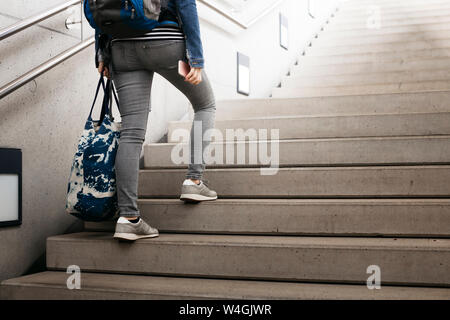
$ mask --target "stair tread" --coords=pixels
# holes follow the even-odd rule
[[[270,139],[270,141],[275,142],[282,144],[294,143],[329,142],[340,142],[363,141],[384,141],[388,142],[390,141],[407,140],[412,141],[429,140],[433,140],[437,141],[450,139],[450,135],[443,134],[441,135],[427,135],[405,136],[385,136],[377,137],[379,136],[371,137],[340,137],[318,138],[304,138],[286,139],[280,140],[274,139]],[[177,142],[169,142],[165,143],[149,143],[145,145],[145,148],[156,148],[172,146],[180,144]],[[219,144],[244,143],[257,143],[266,140],[246,140],[244,141],[224,141],[212,142]],[[186,145],[189,143],[181,143]]]
[[[428,69],[424,69],[422,70],[412,71],[408,70],[386,71],[378,71],[369,73],[365,72],[356,73],[345,75],[345,77],[350,78],[363,78],[367,77],[367,78],[375,76],[379,77],[382,76],[408,76],[420,74],[423,75],[435,75],[436,73],[450,76],[450,70]],[[303,75],[301,73],[293,75],[286,77],[294,79],[292,80],[305,78],[310,79],[327,79],[327,76],[323,75],[317,75],[309,76]],[[437,81],[435,80],[421,80],[424,81]]]
[[[203,246],[243,246],[250,247],[254,246],[261,247],[276,247],[291,248],[289,247],[308,248],[321,247],[339,249],[337,248],[373,250],[381,249],[396,250],[429,250],[450,251],[450,239],[430,238],[425,239],[409,238],[380,238],[360,237],[356,238],[352,237],[313,237],[273,236],[239,235],[193,234],[163,233],[159,237],[150,239],[141,239],[135,244],[152,245],[158,245]],[[47,242],[92,242],[105,241],[119,243],[109,232],[87,232],[82,232],[49,237]]]
[[[342,114],[337,113],[333,114],[318,114],[286,115],[274,115],[247,117],[243,118],[225,119],[217,119],[214,123],[222,123],[237,122],[248,123],[253,121],[264,120],[268,121],[281,120],[289,120],[312,119],[318,119],[341,118],[351,118],[374,117],[393,116],[397,117],[400,116],[441,115],[450,113],[450,108],[449,111],[432,111],[415,112],[393,113],[384,112],[380,113],[366,113]],[[192,124],[192,120],[174,120],[168,122],[171,124]],[[157,144],[155,143],[149,143],[145,145],[152,144]]]
[[[264,205],[269,204],[328,204],[356,204],[379,205],[416,204],[422,204],[427,205],[440,204],[445,205],[450,204],[450,199],[435,198],[411,199],[406,198],[404,199],[248,199],[242,198],[244,199],[218,199],[214,201],[205,202],[200,205],[205,206],[210,206],[239,203],[251,203]],[[139,202],[146,203],[156,203],[177,204],[181,203],[179,199],[163,198],[159,199],[138,199]]]
[[[450,199],[220,199],[210,202],[205,202],[200,205],[187,205],[178,199],[139,199],[138,203],[142,217],[162,232],[217,234],[240,234],[338,236],[362,236],[366,237],[375,236],[398,237],[450,237],[450,203]],[[101,223],[85,223],[85,230],[92,231],[104,231],[113,232],[115,228],[115,220]]]
[[[30,299],[36,298],[45,299],[71,299],[82,296],[87,299],[144,299],[148,298],[167,299],[187,298],[218,299],[224,298],[229,299],[450,299],[450,289],[442,288],[405,287],[382,286],[382,290],[369,290],[363,285],[302,283],[267,281],[193,278],[131,275],[82,272],[81,290],[67,290],[66,283],[68,275],[64,272],[47,271],[35,274],[7,280],[2,283],[2,289],[12,291],[12,297]],[[26,288],[29,294],[25,293],[20,288]]]
[[[52,237],[47,240],[47,267],[52,270],[65,270],[67,266],[75,264],[85,271],[114,272],[138,274],[194,276],[206,277],[275,280],[323,282],[364,284],[367,279],[366,268],[373,263],[382,266],[385,284],[395,284],[431,286],[449,286],[448,264],[450,260],[450,239],[374,238],[274,236],[190,234],[163,233],[158,238],[138,240],[132,243],[116,241],[112,232],[83,232]],[[405,269],[405,264],[412,267]],[[432,274],[426,270],[433,270]]]
[[[437,165],[418,165],[386,166],[388,165],[380,166],[364,166],[360,167],[348,166],[332,166],[332,165],[325,167],[320,166],[316,167],[293,167],[279,168],[279,171],[299,171],[297,172],[306,171],[332,171],[336,170],[349,171],[355,171],[378,170],[409,170],[432,169],[450,169],[450,165],[443,165],[439,164]],[[259,168],[244,167],[242,168],[218,168],[208,169],[209,172],[227,172],[231,171],[250,172],[259,172]],[[143,173],[160,172],[185,172],[185,169],[174,169],[160,168],[154,169],[144,168],[139,171]]]

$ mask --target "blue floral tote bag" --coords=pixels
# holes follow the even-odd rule
[[[85,221],[101,221],[113,219],[117,216],[118,212],[115,173],[115,159],[120,133],[120,123],[114,122],[111,111],[112,103],[112,92],[119,109],[119,106],[112,82],[108,80],[105,87],[103,77],[100,77],[93,103],[83,131],[79,140],[77,150],[74,157],[68,184],[66,207],[67,212]],[[102,87],[104,95],[100,120],[96,121],[92,121],[92,112],[99,92]]]

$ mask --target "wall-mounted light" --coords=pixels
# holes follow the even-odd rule
[[[250,93],[250,58],[247,56],[239,52],[237,52],[237,92],[248,96]]]
[[[0,148],[0,227],[7,226],[20,225],[22,221],[22,153],[20,149]]]
[[[279,28],[280,46],[287,50],[288,50],[289,44],[289,35],[288,18],[282,14],[280,12],[279,19]]]

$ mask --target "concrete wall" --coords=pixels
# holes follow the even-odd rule
[[[0,228],[0,280],[39,270],[44,267],[45,240],[47,236],[80,230],[82,223],[64,213],[67,180],[78,137],[86,119],[98,77],[93,64],[93,48],[91,47],[28,84],[0,101],[0,147],[22,148],[23,154],[23,224],[18,227]],[[281,6],[245,31],[214,18],[213,14],[199,4],[199,8],[207,71],[218,99],[248,98],[236,93],[236,50],[251,56],[251,98],[269,97],[272,88],[276,86],[299,54],[301,49],[323,21],[336,1],[332,0],[322,0],[318,17],[314,20],[307,16],[307,0],[286,0]],[[63,23],[69,15],[75,20],[81,15],[78,9],[59,14],[51,19],[10,38],[0,42],[0,85],[4,85],[16,77],[66,49],[92,34],[86,22],[82,28],[66,29]],[[152,107],[146,142],[156,142],[166,133],[168,121],[183,118],[190,108],[187,99],[171,85],[156,75],[153,86]],[[0,28],[61,2],[61,0],[17,0],[0,2]],[[289,18],[290,30],[290,50],[286,51],[279,46],[278,31],[278,12],[282,12]],[[240,18],[250,19],[255,11],[240,12]]]

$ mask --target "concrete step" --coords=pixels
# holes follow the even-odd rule
[[[91,300],[156,299],[160,300],[167,299],[230,299],[235,300],[239,299],[264,300],[287,299],[291,300],[302,299],[370,300],[374,299],[391,300],[450,300],[450,289],[444,288],[402,287],[382,286],[382,290],[368,290],[367,286],[361,285],[346,285],[307,283],[212,279],[169,277],[96,273],[82,272],[82,285],[80,290],[68,290],[66,284],[68,275],[64,272],[52,271],[47,271],[4,281],[0,288],[1,298],[12,300]]]
[[[318,45],[322,47],[347,46],[360,45],[368,45],[410,41],[427,41],[443,39],[450,39],[450,30],[440,30],[442,31],[426,32],[398,33],[385,34],[379,35],[373,35],[338,37],[334,37],[335,35],[326,36],[326,32],[321,33],[317,39],[313,43],[314,46]]]
[[[438,8],[429,8],[425,7],[419,8],[414,8],[414,10],[390,10],[386,9],[381,6],[379,8],[380,18],[382,22],[389,21],[393,21],[409,19],[417,19],[433,17],[450,17],[450,6],[447,2],[447,4]],[[366,11],[362,11],[357,13],[352,13],[338,12],[334,18],[335,22],[351,23],[354,22],[367,21],[374,14],[368,8]]]
[[[450,23],[450,16],[425,17],[421,18],[411,18],[405,17],[401,19],[386,20],[381,17],[380,24],[380,28],[388,28],[396,26],[406,26],[418,24],[423,24],[423,25],[439,23]],[[336,19],[330,19],[329,28],[335,31],[342,30],[368,28],[368,19],[362,19],[358,21],[351,22],[339,21]],[[375,26],[369,25],[369,28],[376,28]]]
[[[262,149],[272,150],[274,145],[278,143],[279,157],[279,165],[284,167],[291,166],[359,165],[416,164],[437,164],[450,163],[450,136],[389,137],[384,137],[309,139],[276,140],[267,142],[267,136],[264,140],[256,141],[258,131],[252,130],[254,137],[251,133],[246,137],[250,137],[251,141],[224,141],[210,144],[216,152],[216,156],[206,163],[209,168],[253,166],[262,166],[266,164],[265,159],[258,156]],[[149,169],[160,168],[187,168],[189,161],[189,145],[173,143],[154,143],[145,146],[145,167]],[[227,161],[230,148],[239,160],[228,165]],[[182,148],[183,162],[178,161],[178,152]],[[177,156],[172,156],[175,151]],[[245,134],[241,137],[245,140]],[[268,138],[271,137],[269,131]]]
[[[394,56],[396,55],[401,57],[418,55],[425,50],[440,50],[436,52],[441,52],[450,48],[447,42],[442,45],[438,43],[433,43],[429,45],[421,44],[417,42],[404,42],[400,43],[406,45],[403,51],[400,47],[400,44],[390,43],[383,45],[377,44],[369,46],[358,45],[346,46],[324,47],[315,46],[307,47],[302,53],[303,55],[312,56],[321,56],[357,54],[363,54],[390,53]],[[448,58],[448,55],[443,55],[443,58]],[[436,40],[433,42],[440,41],[445,41],[443,40]]]
[[[371,52],[350,54],[317,55],[309,55],[301,56],[298,60],[300,66],[320,66],[326,64],[357,64],[364,63],[383,64],[387,62],[393,62],[402,63],[420,60],[425,60],[440,59],[437,61],[442,61],[442,59],[450,59],[450,48],[441,48],[439,49],[409,50],[410,51],[383,52],[369,53]]]
[[[434,8],[438,8],[440,6],[448,4],[448,0],[413,0],[409,1],[405,0],[399,0],[393,1],[387,0],[383,1],[377,0],[360,0],[362,1],[356,0],[352,1],[346,1],[340,5],[341,11],[365,11],[368,6],[375,5],[379,6],[384,9],[388,9],[395,10],[409,8],[428,8],[432,6]]]
[[[366,5],[377,4],[375,5],[398,6],[412,6],[419,5],[423,6],[429,3],[436,4],[443,4],[447,3],[447,0],[413,0],[409,1],[405,0],[396,0],[395,2],[388,0],[346,0],[341,4],[343,8],[350,8],[354,9],[357,7],[363,7]]]
[[[333,54],[339,54],[379,52],[395,52],[411,50],[420,50],[436,48],[446,48],[450,47],[450,36],[448,39],[426,40],[389,42],[376,44],[357,44],[349,46],[350,45],[338,45],[327,47],[325,41],[324,44],[316,42],[312,46],[307,48],[306,53],[309,55],[324,55],[325,52]]]
[[[343,96],[331,97],[295,98],[278,99],[274,98],[270,99],[239,99],[218,101],[216,114],[217,120],[253,118],[280,116],[311,116],[354,115],[387,114],[422,113],[450,112],[450,106],[447,101],[450,101],[450,92],[439,92],[406,93],[378,95]]]
[[[275,172],[267,172],[258,168],[211,169],[205,171],[204,177],[209,181],[211,186],[218,194],[220,198],[328,198],[333,197],[358,198],[437,197],[450,197],[450,166],[375,166],[373,167],[329,167],[295,168],[280,168]],[[141,170],[139,178],[139,198],[176,198],[180,197],[181,185],[186,174],[186,169],[157,169],[153,170]],[[276,173],[276,175],[266,175],[269,173]]]
[[[416,81],[450,81],[450,70],[438,70],[433,70],[407,71],[367,73],[341,75],[339,77],[319,76],[288,76],[283,79],[281,87],[299,87],[306,86],[310,87],[317,86],[323,87],[342,86],[352,85],[356,86],[389,83],[396,83]]]
[[[231,129],[235,130],[242,129],[245,131],[258,128],[266,128],[270,134],[271,129],[279,129],[279,139],[283,140],[290,139],[331,138],[370,137],[395,136],[410,136],[450,134],[450,112],[440,112],[438,113],[417,113],[362,115],[326,115],[312,116],[314,115],[258,118],[250,119],[217,120],[215,124],[215,128],[224,134],[222,137],[224,141],[229,141],[232,137],[226,135],[226,129]],[[188,136],[192,123],[191,121],[171,121],[169,125],[168,137],[169,143],[177,143],[177,130],[183,130]],[[190,137],[186,136],[186,140]]]
[[[450,29],[449,23],[430,23],[428,24],[417,24],[398,26],[392,26],[387,28],[373,29],[374,28],[369,29],[365,27],[359,29],[347,30],[335,30],[328,24],[324,26],[325,32],[318,33],[321,38],[348,37],[359,37],[381,35],[386,35],[404,33],[410,33],[421,32],[429,34],[435,34],[441,32],[439,31],[446,32]]]
[[[418,6],[398,7],[391,8],[380,5],[378,7],[382,16],[387,18],[398,17],[406,17],[425,16],[438,14],[440,15],[445,12],[450,15],[450,3],[446,2],[447,3],[435,4],[420,5]],[[346,10],[345,6],[339,10],[336,15],[336,19],[348,19],[367,18],[371,14],[370,5],[367,5],[364,9],[360,10]]]
[[[406,16],[411,15],[423,13],[439,12],[440,7],[444,10],[449,8],[449,2],[437,3],[415,3],[407,4],[393,3],[381,4],[375,3],[361,4],[361,6],[357,8],[346,5],[342,5],[338,8],[337,13],[337,17],[345,17],[352,18],[356,17],[367,16],[373,13],[374,8],[379,9],[381,14],[389,17],[392,16],[397,16],[402,13]]]
[[[300,64],[292,67],[290,71],[290,76],[295,76],[299,75],[306,76],[325,76],[351,74],[388,72],[403,71],[409,71],[438,70],[446,69],[450,67],[450,58],[439,58],[416,60],[406,61],[399,59],[400,60],[381,63],[376,62],[360,63],[335,63],[330,59],[327,63],[324,57],[324,63],[320,65],[314,65]]]
[[[326,199],[313,200],[303,199],[220,199],[216,201],[202,203],[198,205],[192,204],[185,204],[177,199],[140,199],[138,203],[142,217],[161,232],[178,233],[293,235],[338,236],[367,236],[418,237],[450,237],[450,199],[336,199],[332,200]],[[115,221],[98,223],[90,222],[85,223],[85,231],[102,231],[113,232],[115,227]]]
[[[70,265],[77,265],[85,272],[108,272],[146,274],[152,275],[246,279],[347,283],[366,283],[368,276],[366,272],[370,265],[380,266],[383,285],[395,284],[433,286],[450,286],[450,239],[361,238],[331,237],[248,236],[234,235],[166,234],[161,234],[158,238],[144,239],[131,243],[120,242],[113,238],[111,233],[83,232],[50,237],[47,240],[47,267],[51,270],[65,270]]]
[[[303,86],[274,88],[271,95],[276,98],[312,97],[325,96],[357,95],[372,94],[381,94],[396,93],[413,92],[446,91],[450,91],[450,81],[418,81],[414,82],[397,82],[376,84],[358,85],[326,86]]]

